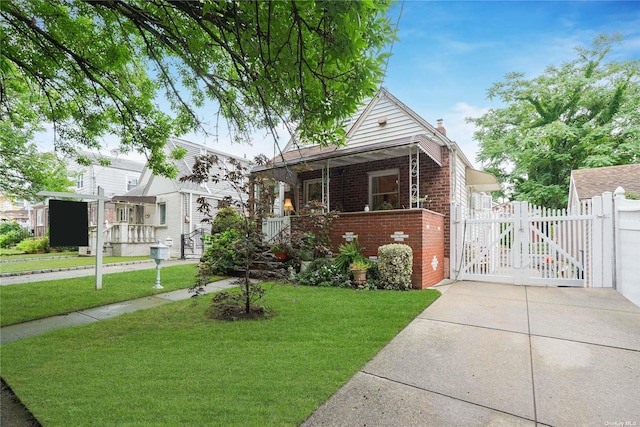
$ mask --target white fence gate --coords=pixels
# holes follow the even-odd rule
[[[616,274],[616,289],[622,294],[637,305],[640,306],[640,264],[639,260],[640,248],[640,200],[627,200],[616,192],[615,203],[615,228]]]
[[[470,218],[465,218],[459,205],[452,208],[452,277],[462,280],[474,280],[526,285],[582,286],[595,287],[612,286],[613,274],[613,264],[612,251],[603,249],[613,245],[612,193],[606,193],[602,196],[583,202],[575,212],[548,209],[530,205],[526,202],[513,202],[498,209],[477,214]]]

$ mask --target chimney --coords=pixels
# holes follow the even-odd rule
[[[437,119],[437,127],[436,129],[445,136],[446,136],[446,130],[443,126],[443,119]]]

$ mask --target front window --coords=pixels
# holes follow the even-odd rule
[[[138,182],[138,179],[135,177],[127,177],[127,191],[129,191],[136,187]]]
[[[395,209],[399,207],[399,172],[396,168],[392,170],[378,171],[369,173],[369,192],[370,206],[375,210]]]
[[[162,225],[166,225],[166,203],[160,203],[158,204],[159,218],[159,224]]]
[[[307,206],[311,201],[315,201],[322,202],[323,200],[322,195],[322,191],[323,185],[321,177],[320,179],[316,179],[308,180],[304,181],[304,185],[305,203]]]
[[[80,174],[77,175],[76,184],[76,188],[78,189],[82,189],[84,186],[84,175],[80,173]]]

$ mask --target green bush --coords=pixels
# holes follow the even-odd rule
[[[42,238],[31,238],[25,239],[21,241],[16,245],[16,249],[17,249],[25,253],[30,254],[41,252],[45,252],[46,253],[50,252],[49,239],[47,236]]]
[[[205,270],[209,273],[215,275],[227,275],[235,268],[243,265],[244,261],[244,253],[242,245],[243,237],[242,233],[235,229],[231,229],[211,236],[206,236],[207,247],[201,259],[201,263],[200,268]]]
[[[12,246],[18,243],[26,237],[28,237],[30,233],[25,229],[18,224],[14,222],[0,222],[0,248],[7,248]]]
[[[350,279],[348,274],[340,270],[330,259],[324,258],[320,258],[311,262],[306,271],[297,275],[296,280],[296,284],[307,286],[332,287],[340,287],[347,288],[352,286]]]
[[[241,225],[241,218],[236,209],[230,206],[227,206],[219,210],[213,220],[211,234],[213,235],[224,232],[228,230],[235,229],[239,229]]]
[[[411,288],[411,279],[413,259],[411,246],[403,244],[389,244],[378,247],[378,267],[380,279],[380,285],[385,289],[394,289],[405,290]]]

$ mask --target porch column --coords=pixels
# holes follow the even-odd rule
[[[330,212],[330,196],[329,198],[330,171],[329,160],[326,160],[326,166],[322,172],[322,200],[325,205],[326,203],[326,210]]]
[[[413,146],[409,146],[409,208],[413,208],[415,202],[415,207],[419,207],[418,200],[420,196],[419,185],[420,180],[419,173],[419,156],[420,150],[416,145],[416,152],[414,157],[413,150]]]
[[[249,176],[248,189],[248,208],[249,214],[252,218],[255,212],[255,178],[254,174]]]
[[[278,187],[279,192],[278,197],[278,210],[276,213],[277,216],[284,216],[284,208],[283,210],[284,203],[285,187],[285,183],[281,181],[278,181],[279,189]]]

